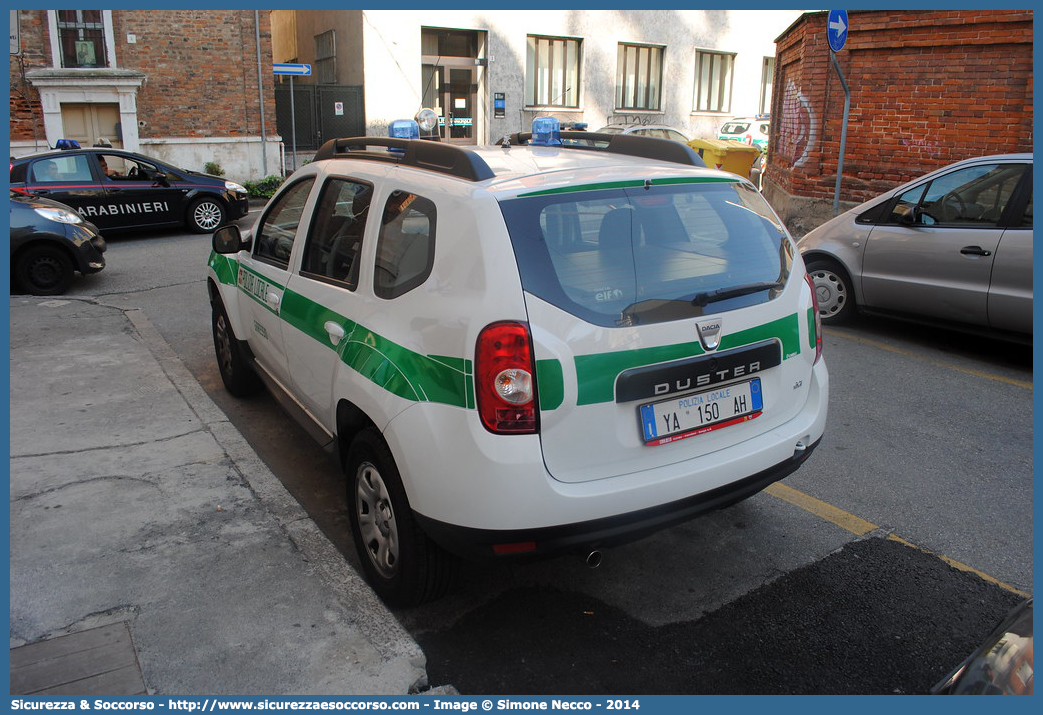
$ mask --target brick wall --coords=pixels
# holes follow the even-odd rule
[[[139,129],[141,139],[255,136],[261,134],[259,107],[257,46],[254,11],[207,11],[115,10],[113,16],[117,67],[145,73],[147,77],[137,96],[138,116],[147,123]],[[46,10],[21,10],[20,19],[22,55],[11,57],[11,141],[30,140],[43,136],[39,94],[23,77],[25,71],[52,67]],[[262,77],[267,134],[276,132],[269,11],[259,11]],[[136,36],[135,44],[128,43],[128,34]]]
[[[11,104],[10,141],[32,141],[43,137],[42,120],[40,110],[39,95],[24,78],[24,72],[36,68],[50,66],[46,13],[42,11],[29,11],[21,10],[20,15],[20,36],[22,51],[20,55],[11,55],[10,68],[10,96]]]
[[[140,131],[143,139],[154,137],[199,137],[260,135],[260,125],[256,31],[253,11],[158,11],[113,11],[118,67],[146,72],[148,78],[138,97],[138,115],[148,123]],[[257,13],[261,27],[261,57],[266,129],[275,132],[274,76],[272,72],[271,39],[268,10]],[[136,44],[127,44],[127,34],[135,34]]]
[[[841,201],[858,203],[929,171],[961,159],[990,154],[1032,151],[1032,12],[967,10],[963,11],[849,11],[849,41],[837,57],[852,94],[841,188]],[[806,13],[778,39],[772,114],[771,152],[765,179],[766,191],[777,207],[801,199],[832,203],[843,123],[844,89],[831,63],[826,34],[827,13]]]

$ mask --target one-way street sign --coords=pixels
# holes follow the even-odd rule
[[[273,72],[277,75],[287,75],[308,76],[312,74],[311,64],[274,63],[273,66]]]
[[[830,48],[835,52],[839,52],[843,48],[846,43],[849,28],[847,12],[844,10],[831,10],[828,15],[827,28],[827,36]]]

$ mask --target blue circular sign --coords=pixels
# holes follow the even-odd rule
[[[849,29],[847,12],[844,10],[830,10],[827,22],[827,36],[830,48],[835,52],[839,52],[843,48],[846,43]]]

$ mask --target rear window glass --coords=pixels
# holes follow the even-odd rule
[[[728,134],[739,134],[747,131],[749,127],[749,123],[731,122],[726,124],[721,128],[721,133]]]
[[[514,199],[500,203],[521,270],[525,290],[587,321],[607,327],[662,322],[707,314],[767,301],[775,296],[787,279],[792,261],[791,248],[779,221],[762,197],[748,185],[729,181],[555,194]]]
[[[376,251],[376,267],[374,279],[374,291],[377,296],[387,299],[397,298],[422,284],[432,272],[436,226],[436,208],[431,200],[403,191],[393,191],[385,206]]]
[[[33,180],[42,183],[89,182],[92,178],[86,156],[78,154],[60,156],[58,155],[33,163]]]

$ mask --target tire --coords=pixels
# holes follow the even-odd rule
[[[207,196],[196,201],[190,206],[187,217],[188,228],[197,233],[211,233],[225,223],[226,213],[224,205],[218,200]]]
[[[227,314],[219,298],[215,298],[212,305],[212,328],[216,358],[221,377],[227,391],[235,397],[249,397],[257,394],[263,388],[263,384],[245,357],[241,343],[232,331]]]
[[[847,272],[832,259],[814,258],[808,261],[806,269],[814,284],[821,318],[824,324],[838,325],[848,322],[857,311],[852,288],[852,284]]]
[[[452,583],[455,570],[455,558],[432,541],[421,529],[414,518],[397,468],[388,446],[374,429],[366,429],[359,433],[349,448],[345,469],[347,477],[347,500],[352,533],[366,579],[374,590],[391,607],[412,607],[441,598]]]
[[[72,260],[66,252],[56,246],[41,245],[27,248],[18,258],[14,268],[16,284],[23,290],[33,295],[48,296],[63,294],[67,291],[75,277],[75,268]]]

